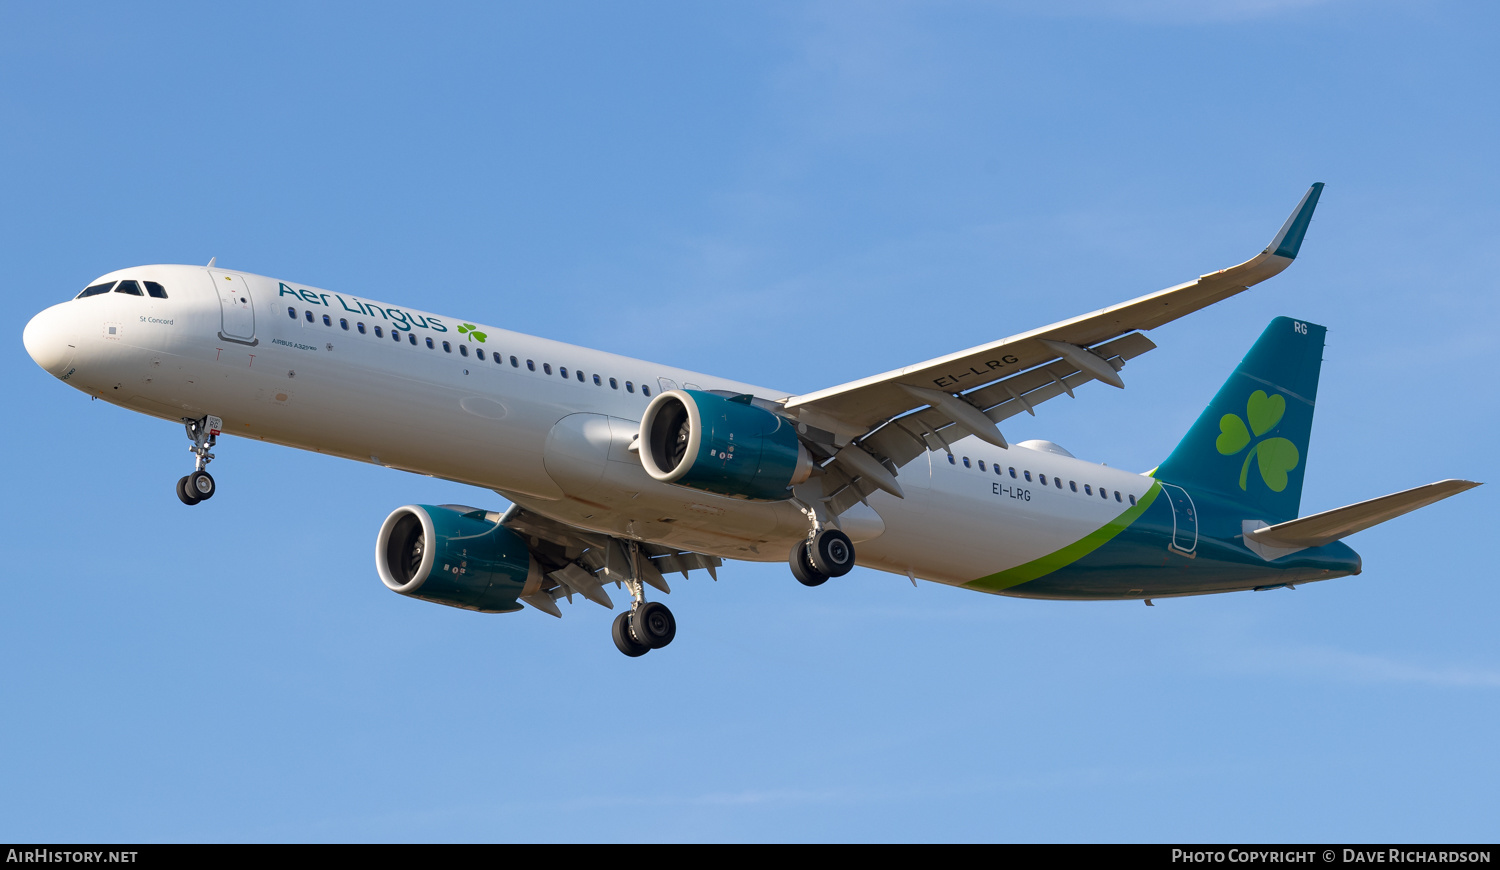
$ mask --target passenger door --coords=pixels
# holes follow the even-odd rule
[[[258,344],[255,334],[255,322],[253,300],[246,281],[241,275],[211,269],[207,271],[212,281],[220,303],[221,315],[221,329],[218,334],[221,339],[253,346]]]
[[[1198,525],[1195,506],[1190,496],[1182,487],[1170,484],[1161,483],[1162,489],[1167,496],[1173,512],[1174,522],[1174,534],[1169,549],[1190,557],[1194,555],[1198,538]]]

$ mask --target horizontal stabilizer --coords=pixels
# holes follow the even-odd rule
[[[1480,485],[1474,481],[1450,479],[1278,524],[1246,531],[1245,538],[1263,546],[1285,549],[1301,549],[1321,546]]]

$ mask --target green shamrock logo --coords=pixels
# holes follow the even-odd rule
[[[1248,399],[1246,416],[1249,426],[1236,414],[1225,414],[1220,421],[1221,432],[1215,443],[1219,453],[1226,456],[1236,455],[1254,440],[1271,430],[1283,417],[1286,407],[1285,398],[1279,394],[1270,396],[1258,389]],[[1299,464],[1300,454],[1296,446],[1288,439],[1278,437],[1261,440],[1251,448],[1244,461],[1239,479],[1240,488],[1246,491],[1248,470],[1252,458],[1256,458],[1263,482],[1273,491],[1280,492],[1286,489],[1288,473]]]
[[[470,340],[476,340],[480,343],[484,343],[487,337],[485,333],[477,331],[476,325],[469,323],[463,323],[457,327],[457,331],[461,334],[467,334]]]

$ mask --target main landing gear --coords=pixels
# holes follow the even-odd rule
[[[613,622],[612,635],[617,648],[624,654],[631,657],[641,656],[653,649],[660,649],[670,644],[675,637],[675,619],[666,605],[658,602],[645,602],[644,586],[635,567],[639,554],[632,543],[630,550],[632,565],[631,577],[624,581],[632,596],[632,605],[629,610],[618,615]]]
[[[832,528],[819,528],[794,546],[789,557],[792,574],[803,585],[812,587],[821,585],[831,577],[838,577],[847,574],[855,565],[854,547],[847,535],[840,530]]]
[[[212,416],[207,416],[198,420],[184,419],[185,428],[189,439],[193,442],[190,451],[196,455],[195,471],[179,480],[176,487],[178,497],[185,505],[195,505],[212,497],[216,491],[215,481],[206,469],[215,456],[210,452],[222,427],[222,419]]]

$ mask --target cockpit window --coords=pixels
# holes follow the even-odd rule
[[[114,292],[137,296],[144,295],[138,283],[133,280],[127,280],[119,283]]]
[[[168,298],[167,294],[163,286],[155,282],[147,281],[143,283],[150,297],[164,299]]]
[[[113,287],[115,282],[111,281],[106,283],[99,284],[88,287],[77,296],[79,299],[106,293]]]

